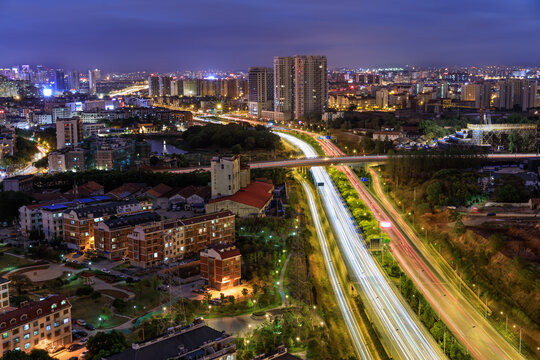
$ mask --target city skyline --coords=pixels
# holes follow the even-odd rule
[[[0,4],[0,17],[5,35],[0,50],[4,55],[3,64],[43,63],[68,69],[102,68],[105,72],[149,70],[159,72],[193,69],[216,68],[238,70],[253,66],[270,66],[273,56],[304,54],[326,54],[329,60],[329,67],[382,67],[412,65],[420,66],[505,64],[510,65],[533,65],[540,56],[540,49],[532,45],[540,28],[540,6],[532,0],[514,0],[510,9],[507,1],[458,1],[451,4],[434,4],[425,0],[405,5],[393,0],[383,8],[377,4],[361,4],[347,0],[329,4],[323,1],[263,2],[230,1],[225,4],[209,1],[193,3],[160,1],[148,8],[142,1],[119,1],[111,2],[100,1],[74,6],[64,0],[51,4],[33,0],[24,4],[9,0]]]

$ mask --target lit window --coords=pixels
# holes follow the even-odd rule
[[[30,347],[30,342],[26,343],[25,343],[24,347],[25,349],[29,349]]]
[[[26,324],[23,326],[23,330],[25,331],[29,329],[30,328],[30,324]]]
[[[26,340],[30,338],[30,333],[26,333],[25,335],[24,333],[24,339]]]
[[[158,252],[154,253],[154,258],[157,258],[158,257],[158,253],[156,253]]]
[[[9,332],[5,332],[2,334],[2,338],[4,339],[8,337],[9,337]]]

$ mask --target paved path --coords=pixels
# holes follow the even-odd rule
[[[286,306],[287,301],[284,288],[284,279],[286,272],[287,266],[292,254],[293,253],[289,253],[284,263],[280,274],[279,283],[279,291],[282,302],[282,306]]]

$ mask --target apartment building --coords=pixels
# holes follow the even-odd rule
[[[234,245],[228,244],[220,244],[216,245],[212,245],[200,252],[200,265],[201,277],[206,280],[209,286],[219,291],[240,285],[241,275],[241,255],[239,250]]]
[[[110,260],[118,260],[128,255],[128,235],[132,233],[137,225],[152,224],[161,221],[161,216],[154,212],[141,212],[135,214],[127,215],[112,219],[110,219],[97,223],[94,229],[95,239],[95,248],[99,255],[107,258]]]
[[[101,222],[108,219],[113,216],[118,216],[142,212],[152,209],[152,205],[143,201],[134,200],[103,203],[94,205],[84,206],[68,210],[63,215],[63,238],[69,247],[78,250],[83,250],[87,248],[95,248],[94,227]]]
[[[210,360],[236,360],[236,346],[234,342],[234,337],[222,331],[218,331],[207,326],[202,319],[198,318],[191,324],[184,326],[177,326],[169,328],[166,333],[149,340],[132,344],[131,348],[123,352],[105,357],[102,359],[111,360],[154,359],[166,359],[189,360],[193,359]]]
[[[235,215],[228,211],[221,212],[185,219],[165,219],[158,223],[148,223],[135,226],[133,232],[127,236],[128,242],[128,256],[132,264],[145,268],[180,259],[199,252],[209,245],[234,242]]]
[[[51,295],[42,300],[33,302],[24,302],[17,308],[12,308],[0,313],[0,332],[2,335],[2,346],[1,350],[3,354],[11,350],[18,350],[28,352],[35,348],[46,349],[58,347],[62,345],[67,345],[72,342],[71,323],[71,305],[66,297],[59,295]]]
[[[9,301],[9,285],[11,281],[9,279],[2,277],[0,277],[0,311],[2,311],[7,308],[8,308],[10,304]]]

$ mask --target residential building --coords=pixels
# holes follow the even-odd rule
[[[127,235],[128,241],[128,252],[131,265],[147,268],[162,264],[164,260],[164,247],[162,222],[153,222],[135,226],[134,230],[129,234]]]
[[[126,170],[133,165],[136,156],[135,151],[135,143],[129,139],[117,138],[118,139],[107,138],[106,141],[99,142],[98,147],[95,153],[95,168],[102,170]]]
[[[62,70],[55,70],[54,73],[54,88],[56,92],[62,92],[65,90],[65,86],[64,73]]]
[[[43,112],[36,111],[28,114],[27,118],[28,120],[31,124],[42,125],[48,125],[53,123],[51,114]]]
[[[101,70],[97,69],[93,69],[89,70],[89,79],[88,77],[89,85],[89,94],[94,95],[97,93],[97,83],[101,78]]]
[[[145,268],[155,266],[162,263],[184,258],[197,253],[211,244],[233,243],[235,235],[235,215],[228,211],[224,211],[186,219],[165,219],[159,223],[151,223],[135,226],[132,233],[128,235],[128,256],[132,264]]]
[[[294,110],[294,57],[274,57],[274,112],[281,113],[292,114]]]
[[[466,84],[462,85],[461,90],[461,100],[463,101],[474,102],[474,107],[480,109],[489,109],[491,101],[491,84],[486,82],[487,83],[476,83]]]
[[[240,285],[241,275],[241,255],[239,250],[234,245],[228,244],[220,244],[218,245],[212,245],[200,252],[200,267],[201,277],[206,280],[207,284],[211,287],[219,291]]]
[[[538,85],[536,81],[532,81],[525,79],[507,79],[499,82],[499,88],[498,107],[502,110],[511,110],[515,107],[522,111],[527,111],[528,109],[536,107],[536,102]]]
[[[83,138],[87,138],[92,136],[96,136],[99,134],[100,130],[104,130],[105,128],[105,124],[103,123],[97,123],[85,122],[83,118]]]
[[[3,191],[14,191],[29,192],[33,190],[33,186],[34,176],[32,175],[18,175],[13,177],[5,178],[2,182],[3,187]]]
[[[206,207],[207,213],[226,210],[230,211],[236,215],[241,217],[254,216],[264,216],[270,205],[273,195],[274,186],[272,184],[260,181],[256,181],[234,194],[210,200]]]
[[[389,93],[387,89],[383,89],[376,91],[376,106],[380,109],[387,109],[389,104]]]
[[[168,76],[160,76],[159,79],[159,95],[162,96],[171,96],[171,84],[172,78]]]
[[[242,166],[238,154],[230,157],[214,157],[211,161],[211,189],[212,199],[221,196],[233,195],[241,189],[249,184],[250,172],[249,166]]]
[[[68,90],[74,91],[77,92],[80,90],[80,76],[78,71],[74,70],[69,73],[68,78]]]
[[[51,295],[40,301],[28,302],[24,302],[17,308],[8,309],[0,314],[0,331],[2,334],[2,353],[9,351],[17,350],[28,352],[35,348],[46,349],[53,349],[62,346],[68,345],[72,342],[71,321],[71,305],[66,297],[59,295]]]
[[[272,68],[260,67],[250,67],[248,71],[248,87],[249,91],[248,96],[248,100],[249,114],[257,116],[260,119],[262,115],[262,111],[273,109],[274,83],[274,76]]]
[[[8,279],[3,277],[0,277],[0,312],[9,307],[10,306],[9,295],[9,284],[12,282]]]
[[[69,171],[77,172],[78,171],[82,171],[86,169],[85,156],[85,151],[81,148],[65,147],[63,148],[52,152],[48,154],[49,173],[53,173]]]
[[[150,97],[154,97],[159,96],[160,90],[160,77],[153,74],[148,78],[148,85],[149,95]]]
[[[110,198],[106,196],[95,196],[95,197],[79,199],[72,201],[48,204],[44,204],[44,206],[39,206],[39,210],[41,213],[40,217],[34,217],[41,220],[41,226],[36,226],[37,228],[41,228],[45,239],[49,241],[56,239],[63,239],[63,214],[71,209],[83,206],[87,206],[101,202],[110,201]],[[19,215],[25,216],[30,215],[34,219],[32,212],[28,213],[27,211],[19,211]],[[23,218],[19,220],[22,225],[31,223],[27,218]]]
[[[205,360],[236,360],[236,346],[234,342],[234,337],[222,331],[215,330],[207,326],[202,319],[197,318],[193,323],[186,326],[178,326],[169,328],[166,333],[156,338],[137,343],[133,343],[131,348],[121,353],[108,356],[103,358],[105,360],[130,360],[135,359],[142,360],[165,359],[188,360],[198,359]]]
[[[327,107],[328,93],[327,70],[327,60],[326,56],[294,56],[294,117],[297,119],[314,114],[320,114],[324,113]]]
[[[63,149],[64,147],[77,146],[82,142],[83,138],[83,134],[82,119],[79,117],[73,117],[69,119],[56,119],[57,149]]]
[[[97,224],[106,220],[113,216],[117,216],[138,213],[151,209],[151,205],[137,200],[130,200],[126,201],[121,201],[89,205],[66,210],[62,215],[63,221],[63,239],[69,248],[82,251],[89,248],[93,249],[96,248],[94,232],[94,229]],[[105,249],[101,245],[100,249]]]
[[[15,129],[10,127],[5,127],[0,129],[0,160],[7,156],[13,156],[15,152],[16,148],[16,138]]]
[[[73,111],[68,107],[57,107],[52,109],[52,123],[56,123],[58,119],[69,119],[77,115],[77,111]]]
[[[98,254],[111,260],[118,260],[128,255],[128,235],[132,233],[137,225],[142,226],[149,224],[154,224],[161,221],[161,216],[154,212],[147,211],[134,214],[126,215],[110,219],[97,223],[94,230],[95,238],[95,248]]]

